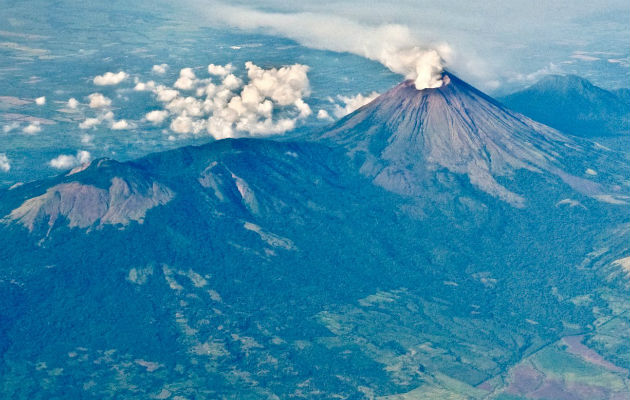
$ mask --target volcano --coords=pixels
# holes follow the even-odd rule
[[[362,158],[361,171],[383,187],[401,194],[421,195],[435,170],[445,169],[454,174],[465,175],[475,187],[514,205],[521,207],[525,205],[525,194],[513,192],[497,181],[502,177],[512,177],[518,169],[549,176],[555,176],[582,194],[608,199],[607,189],[595,182],[583,178],[591,153],[598,152],[592,144],[570,137],[508,109],[498,102],[464,82],[452,74],[445,73],[442,87],[417,91],[412,81],[406,81],[388,91],[367,105],[342,119],[322,135],[322,139],[345,147],[352,156]]]
[[[440,88],[417,90],[412,82],[404,82],[328,128],[300,138],[266,139],[230,139],[153,154],[128,162],[99,159],[61,175],[0,191],[0,394],[5,398],[81,398],[425,398],[429,399],[536,398],[621,398],[628,396],[629,257],[628,169],[622,155],[592,142],[563,134],[512,111],[447,72]]]

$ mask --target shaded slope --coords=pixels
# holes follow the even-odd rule
[[[587,80],[573,75],[548,75],[530,87],[499,99],[509,107],[530,117],[566,133],[587,137],[594,137],[610,135],[624,135],[630,133],[630,103],[626,89],[611,92],[594,85]]]

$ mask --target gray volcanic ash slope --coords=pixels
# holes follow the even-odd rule
[[[0,397],[13,399],[52,398],[307,398],[538,399],[542,398],[615,399],[628,397],[630,240],[628,168],[620,154],[558,132],[513,112],[450,74],[444,87],[419,91],[407,81],[308,140],[237,139],[153,154],[130,162],[97,160],[59,176],[0,191]]]
[[[342,119],[321,136],[325,141],[342,145],[356,158],[360,159],[362,173],[372,178],[378,184],[397,193],[421,196],[436,170],[445,169],[452,173],[466,175],[474,186],[515,206],[524,206],[526,202],[524,194],[513,191],[497,181],[504,177],[512,177],[519,170],[530,171],[549,178],[558,178],[578,192],[604,200],[621,201],[615,198],[619,191],[590,179],[583,179],[592,159],[596,159],[603,152],[592,143],[569,137],[510,110],[451,74],[446,74],[443,87],[417,91],[411,81],[406,81],[385,93],[369,104]]]

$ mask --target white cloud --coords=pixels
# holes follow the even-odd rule
[[[79,124],[79,129],[89,129],[101,124],[104,120],[112,121],[114,117],[113,111],[107,110],[103,110],[99,115],[95,117],[91,117],[87,118]]]
[[[203,104],[200,100],[190,96],[188,97],[177,97],[165,106],[167,110],[171,111],[173,113],[177,114],[181,114],[185,113],[190,116],[194,117],[198,117],[204,115]]]
[[[39,106],[47,104],[46,103],[46,97],[44,96],[42,96],[35,99],[35,101],[36,105],[40,105]]]
[[[196,82],[196,76],[192,68],[184,68],[180,70],[180,76],[177,80],[174,85],[175,88],[183,90],[191,90],[195,88]]]
[[[227,64],[224,66],[212,64],[209,64],[207,69],[209,74],[218,76],[223,77],[233,72],[234,68],[233,68],[232,64]]]
[[[307,118],[312,112],[308,104],[303,101],[303,97],[308,96],[310,92],[309,80],[307,76],[308,66],[297,64],[280,68],[263,69],[247,61],[246,66],[249,81],[243,87],[243,82],[233,74],[229,73],[224,77],[221,87],[216,89],[213,97],[203,103],[212,112],[207,121],[207,132],[216,138],[234,137],[245,134],[254,135],[262,135],[282,133],[295,128],[297,120]],[[285,116],[274,119],[274,110]]]
[[[237,77],[233,74],[229,74],[222,80],[222,85],[229,90],[233,90],[238,88],[238,87],[242,85],[242,81]]]
[[[93,93],[88,96],[89,102],[89,107],[92,108],[102,108],[109,107],[111,104],[111,99],[110,99],[99,93]]]
[[[106,72],[105,74],[94,77],[93,82],[96,85],[102,86],[109,85],[116,85],[128,78],[129,75],[123,71],[116,72],[118,73]]]
[[[561,68],[557,64],[551,63],[546,66],[528,74],[516,74],[508,80],[511,82],[524,82],[529,83],[534,82],[538,80],[544,76],[551,74],[558,74],[563,72]]]
[[[0,153],[0,170],[6,173],[7,171],[8,173],[11,167],[10,162],[10,161],[5,153]]]
[[[343,107],[335,103],[335,109],[333,113],[335,117],[340,118],[348,114],[369,103],[380,95],[375,92],[373,92],[366,96],[361,95],[363,94],[358,94],[355,96],[342,96],[340,95],[336,97],[343,103]]]
[[[38,133],[42,130],[39,122],[33,122],[23,128],[23,132],[27,134],[34,134]]]
[[[231,64],[225,66],[210,64],[208,68],[209,74],[221,77],[221,83],[213,83],[210,77],[198,77],[192,68],[182,68],[173,88],[163,85],[154,85],[140,86],[139,89],[152,91],[159,102],[163,103],[163,108],[148,112],[143,119],[156,125],[162,124],[170,117],[169,129],[175,134],[184,135],[210,135],[218,139],[228,137],[275,134],[294,129],[298,120],[308,118],[312,113],[311,108],[303,99],[310,94],[307,66],[299,64],[277,68],[264,69],[248,61],[246,65],[247,77],[246,81],[233,74],[234,68]],[[194,95],[183,95],[191,90]],[[136,88],[143,83],[137,80]]]
[[[296,108],[299,112],[299,118],[306,118],[312,114],[312,111],[309,105],[306,103],[300,98],[293,103]]]
[[[587,61],[587,62],[600,60],[600,58],[598,57],[592,56],[585,52],[581,51],[575,51],[571,56],[572,59],[575,59],[583,61]]]
[[[152,71],[153,73],[161,75],[165,74],[168,68],[168,65],[163,63],[164,64],[154,65],[153,64]]]
[[[159,85],[155,90],[158,100],[162,102],[169,102],[179,95],[179,91],[172,89],[169,88],[163,85]]]
[[[56,169],[68,169],[73,167],[90,161],[91,159],[91,154],[87,151],[83,150],[79,150],[75,155],[67,155],[63,154],[51,160],[49,163],[50,166]]]
[[[162,124],[169,114],[168,111],[162,110],[155,110],[146,114],[145,117],[146,120],[153,123],[157,125]]]
[[[75,98],[70,98],[67,103],[67,107],[71,109],[75,109],[78,107],[79,103]]]
[[[156,86],[155,82],[151,80],[150,81],[144,82],[137,81],[135,86],[133,90],[136,91],[151,91],[155,90]]]
[[[181,134],[190,134],[188,133],[199,134],[205,127],[205,121],[203,120],[190,118],[186,114],[182,114],[175,118],[171,123],[170,128],[173,132]]]
[[[81,143],[86,144],[91,144],[92,140],[93,140],[93,136],[88,134],[83,134],[81,137]]]
[[[87,118],[79,124],[79,128],[82,129],[89,129],[101,124],[102,121],[98,118]]]
[[[585,173],[592,176],[596,176],[597,174],[597,173],[594,169],[588,168],[585,171]]]
[[[14,130],[19,128],[20,124],[19,123],[15,121],[3,126],[3,131],[4,133],[8,133]]]
[[[332,120],[332,118],[326,110],[322,109],[320,109],[317,114],[317,119],[324,120]]]
[[[124,119],[116,121],[112,121],[111,128],[113,130],[124,130],[132,128],[132,125],[129,123]]]
[[[251,62],[246,62],[246,66],[249,82],[246,88],[251,90],[255,90],[263,97],[267,97],[280,105],[288,105],[293,103],[299,99],[310,94],[309,81],[307,77],[308,66],[299,64],[295,64],[291,66],[283,67],[279,69],[273,68],[265,70],[255,65]]]

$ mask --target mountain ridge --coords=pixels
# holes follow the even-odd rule
[[[618,160],[616,152],[596,148],[594,143],[561,136],[559,141],[535,141],[530,153],[522,140],[510,148],[512,138],[470,127],[491,127],[504,120],[523,128],[519,135],[529,138],[532,124],[462,85],[469,97],[446,97],[456,105],[445,109],[463,131],[435,131],[445,121],[438,116],[428,118],[439,143],[452,134],[463,145],[461,154],[440,147],[430,160],[422,130],[399,128],[416,125],[413,118],[395,106],[402,100],[443,111],[444,99],[424,99],[429,92],[380,100],[345,118],[331,136],[307,140],[229,139],[156,153],[128,162],[99,159],[52,178],[0,191],[0,312],[0,395],[7,398],[31,398],[34,392],[46,398],[321,398],[396,398],[405,397],[473,399],[516,394],[534,400],[542,393],[528,383],[532,364],[544,394],[562,393],[579,399],[583,390],[611,400],[627,395],[627,377],[619,367],[630,361],[621,343],[627,343],[630,322],[626,300],[630,285],[626,271],[628,216],[624,204],[608,204],[575,189],[547,167],[560,165],[603,187],[619,186],[616,195],[627,193],[627,165]],[[482,161],[500,185],[527,198],[527,207],[516,207],[475,184],[465,172],[457,172],[461,161]],[[399,171],[401,187],[376,180],[370,168],[382,153]],[[613,367],[574,355],[574,348],[600,353]],[[456,113],[470,109],[470,96],[481,103],[482,117]],[[544,150],[543,162],[530,157],[539,144]],[[539,171],[516,167],[527,161]],[[477,153],[493,142],[499,149]],[[375,119],[365,118],[366,110],[375,112]],[[388,152],[388,138],[398,142]],[[564,360],[552,369],[549,360]],[[576,377],[576,368],[589,374]],[[562,344],[571,337],[572,348]]]
[[[584,78],[573,75],[549,75],[527,88],[501,98],[500,101],[512,108],[532,118],[555,128],[563,132],[584,137],[594,137],[616,135],[622,135],[630,133],[630,99],[627,95],[627,89],[620,89],[616,91],[609,91],[596,86]]]

